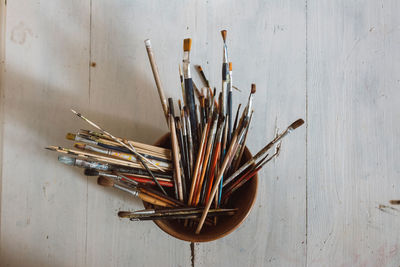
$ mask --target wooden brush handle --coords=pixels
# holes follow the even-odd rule
[[[139,198],[148,203],[159,206],[166,207],[172,207],[172,205],[166,203],[160,200],[145,194],[139,192],[138,194]]]
[[[158,69],[155,61],[152,49],[150,40],[145,40],[145,44],[149,59],[153,74],[156,85],[159,95],[162,106],[167,122],[168,124],[168,107],[164,92],[159,75]]]

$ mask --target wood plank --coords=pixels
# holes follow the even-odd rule
[[[2,160],[1,231],[1,266],[81,266],[85,265],[87,181],[77,170],[58,164],[56,154],[43,150],[48,144],[67,144],[63,141],[66,131],[77,128],[73,115],[69,111],[70,106],[86,104],[88,99],[86,92],[88,87],[89,1],[20,1],[8,1],[6,8],[5,49],[5,61],[2,85],[3,98],[1,104],[4,112]]]
[[[252,1],[244,5],[238,1],[230,1],[227,9],[224,2],[209,2],[198,7],[198,25],[201,24],[202,18],[206,16],[208,46],[196,49],[204,49],[205,58],[211,63],[207,67],[213,74],[212,83],[220,90],[220,80],[219,76],[222,56],[222,41],[218,31],[224,28],[228,30],[228,46],[230,58],[233,62],[234,84],[241,89],[241,93],[235,91],[234,107],[240,102],[245,104],[252,81],[258,85],[254,105],[255,112],[248,139],[248,146],[254,154],[273,138],[277,126],[281,131],[299,117],[305,118],[305,72],[306,68],[305,47],[305,1]],[[305,126],[283,141],[281,155],[261,172],[257,201],[250,215],[239,229],[222,239],[209,243],[195,244],[195,266],[298,266],[305,265],[306,196],[305,139]]]
[[[400,261],[399,243],[400,208],[388,204],[389,199],[399,198],[400,194],[399,180],[400,166],[398,162],[400,155],[400,110],[398,104],[400,98],[399,81],[400,54],[399,50],[400,34],[399,1],[312,1],[308,2],[308,139],[308,254],[307,261],[309,266],[397,266]]]
[[[176,14],[185,14],[186,8],[177,1],[170,1],[166,3],[159,1],[140,2],[136,1],[93,1],[92,10],[92,33],[91,60],[96,63],[91,69],[90,105],[87,109],[88,116],[115,135],[150,144],[168,131],[153,78],[144,43],[144,39],[151,38],[155,55],[166,96],[176,99],[181,96],[178,68],[178,64],[181,60],[182,40],[186,32],[186,22],[193,20],[190,16],[181,18]],[[164,233],[152,222],[131,222],[126,219],[121,220],[117,216],[117,211],[143,209],[142,202],[114,189],[102,188],[91,179],[89,185],[88,210],[88,238],[87,265],[93,266],[190,266],[190,243],[178,240]],[[170,20],[173,16],[177,20]]]

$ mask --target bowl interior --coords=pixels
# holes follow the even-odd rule
[[[222,216],[218,217],[217,225],[210,225],[204,224],[204,225],[200,234],[195,234],[196,225],[184,227],[182,221],[176,220],[162,220],[154,221],[157,226],[167,233],[181,240],[193,242],[205,242],[218,239],[234,231],[247,217],[256,199],[258,182],[258,175],[255,175],[254,177],[235,192],[231,196],[227,206],[231,208],[238,208],[237,212],[232,216]],[[169,148],[171,147],[169,134],[166,134],[159,139],[154,145]],[[241,163],[242,164],[251,158],[251,154],[246,147]],[[143,202],[144,206],[150,209],[153,205]]]

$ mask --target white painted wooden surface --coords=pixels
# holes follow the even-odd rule
[[[76,1],[47,0],[33,1],[2,0],[1,5],[1,143],[1,201],[0,266],[192,266],[190,244],[168,236],[151,223],[132,223],[116,218],[119,209],[140,209],[140,202],[118,192],[97,186],[93,178],[86,178],[80,170],[58,164],[56,155],[43,149],[47,145],[68,145],[64,134],[87,126],[68,111],[72,107],[83,112],[117,135],[150,143],[167,131],[143,43],[144,39],[151,37],[161,77],[168,96],[180,97],[178,70],[183,38],[193,37],[193,63],[202,65],[212,84],[220,86],[221,40],[219,30],[228,28],[228,46],[234,69],[235,84],[244,91],[235,94],[234,105],[246,97],[250,83],[257,83],[256,110],[248,145],[254,153],[273,136],[276,127],[282,129],[299,117],[307,118],[307,124],[285,140],[281,155],[260,174],[260,187],[256,205],[247,220],[237,231],[218,241],[195,245],[193,265],[202,266],[400,266],[400,207],[390,206],[387,200],[399,198],[400,148],[400,71],[400,4],[396,1],[319,1],[315,0],[225,1]]]

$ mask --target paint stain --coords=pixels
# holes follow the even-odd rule
[[[21,21],[17,26],[12,29],[11,34],[11,41],[17,44],[22,45],[26,42],[28,36],[33,36],[31,29],[30,29]]]
[[[369,32],[370,32],[374,31],[375,27],[371,27],[369,30]]]
[[[400,205],[400,200],[391,200],[389,201],[391,205]]]
[[[192,241],[190,245],[191,251],[191,266],[194,267],[195,257],[195,256],[194,241],[193,243]]]
[[[96,65],[96,62],[91,62],[90,66],[92,67],[96,67],[97,63]]]
[[[393,207],[381,204],[378,205],[380,206],[376,207],[381,211],[387,213],[391,215],[398,215],[393,213],[394,212],[400,212],[400,210],[397,209]]]

